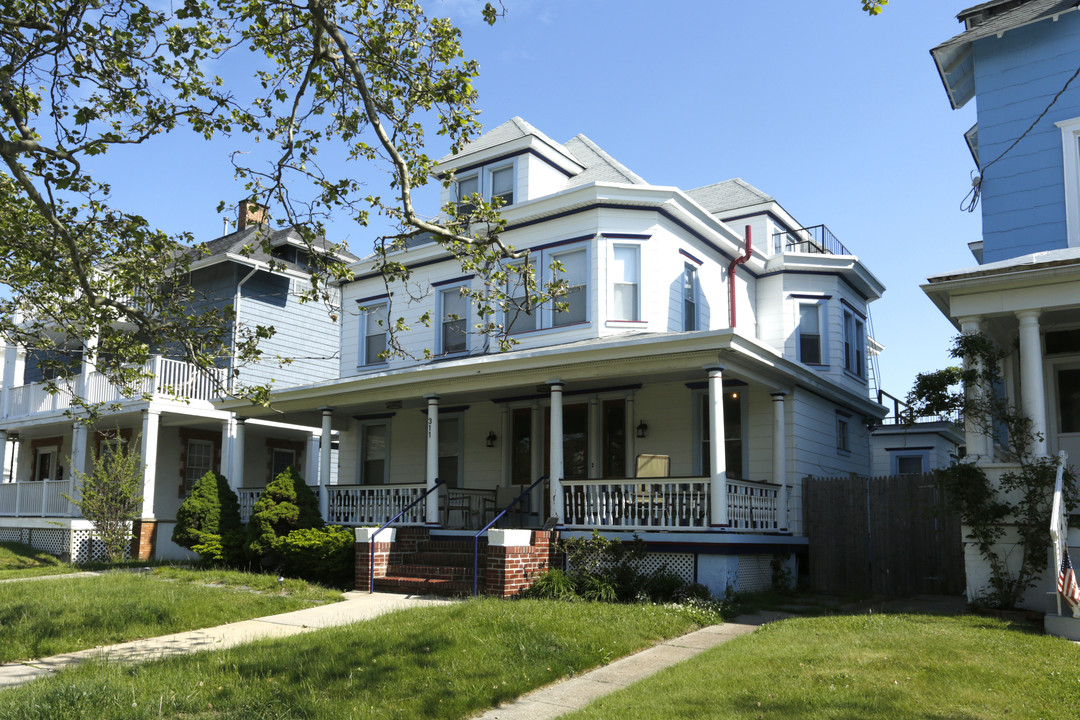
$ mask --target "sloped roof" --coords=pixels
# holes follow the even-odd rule
[[[770,202],[776,202],[774,198],[764,193],[740,178],[735,178],[686,191],[686,194],[712,214],[719,214],[745,207]]]
[[[1080,0],[1031,0],[1015,8],[1003,12],[933,48],[930,52],[934,59],[953,108],[957,109],[965,105],[974,95],[974,70],[972,56],[972,44],[977,40],[995,35],[1076,9]],[[958,17],[962,18],[983,7],[988,7],[998,3],[991,2],[975,6],[960,13]]]
[[[513,141],[519,138],[531,135],[536,137],[554,149],[560,152],[565,152],[563,146],[552,139],[519,116],[515,116],[509,120],[484,133],[468,143],[463,151],[457,155],[449,154],[439,160],[439,164],[445,164],[450,162],[466,153],[471,154]]]
[[[639,184],[647,184],[645,180],[629,169],[611,156],[586,136],[580,133],[563,145],[567,150],[587,168],[579,174],[569,179],[568,186],[572,187],[587,184],[593,182],[609,182]]]
[[[279,258],[273,258],[265,251],[262,242],[255,237],[259,226],[251,225],[245,228],[190,248],[194,260],[204,260],[220,256],[232,255],[242,255],[256,262],[268,263],[272,260],[284,264],[291,268],[300,269],[292,263],[284,262]],[[270,246],[279,245],[291,237],[299,241],[301,236],[292,228],[284,228],[269,231]],[[312,241],[312,248],[318,251],[331,252],[333,245],[320,236]],[[341,248],[334,253],[346,262],[354,261],[359,258]],[[246,252],[245,246],[250,246]]]

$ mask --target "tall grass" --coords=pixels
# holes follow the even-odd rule
[[[75,568],[61,561],[56,557],[25,544],[6,542],[0,542],[0,580],[27,577],[75,572]]]
[[[1080,700],[1080,647],[1060,639],[1039,635],[998,620],[972,616],[888,615],[876,614],[840,617],[799,618],[771,624],[664,671],[655,676],[595,702],[582,711],[568,716],[566,720],[649,720],[730,718],[740,720],[795,718],[814,720],[857,718],[864,720],[900,720],[911,718],[985,720],[1077,717]]]
[[[385,615],[373,621],[322,630],[298,636],[132,666],[99,663],[83,665],[50,678],[0,693],[0,717],[7,719],[83,720],[169,717],[251,720],[274,718],[362,718],[441,719],[464,718],[553,681],[573,675],[694,627],[681,611],[657,606],[519,601],[473,600],[449,606],[421,608]]]
[[[43,657],[97,646],[199,628],[289,611],[339,599],[341,594],[299,581],[289,581],[282,594],[275,579],[268,576],[234,573],[226,580],[199,572],[161,568],[146,574],[112,572],[97,576],[64,578],[43,582],[4,583],[0,592],[0,662]],[[263,592],[253,591],[263,583]]]

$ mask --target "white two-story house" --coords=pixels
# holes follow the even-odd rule
[[[569,287],[561,309],[552,302],[495,320],[511,328],[516,345],[508,351],[473,329],[477,321],[460,289],[483,287],[438,243],[417,243],[395,256],[414,273],[408,285],[386,283],[369,258],[353,265],[354,278],[344,285],[339,379],[274,392],[271,410],[225,404],[247,418],[281,413],[284,421],[341,433],[336,485],[324,489],[328,522],[380,524],[438,480],[442,485],[399,520],[448,534],[482,525],[526,489],[511,515],[516,526],[556,526],[569,533],[598,529],[624,538],[638,532],[671,569],[722,592],[728,584],[745,589],[767,583],[772,555],[804,551],[800,480],[806,476],[870,472],[868,425],[884,413],[868,396],[868,305],[882,295],[883,285],[824,226],[804,227],[768,196],[739,178],[692,190],[648,183],[582,135],[560,144],[521,119],[514,117],[439,164],[454,180],[443,192],[443,205],[476,193],[503,199],[504,243],[528,254],[541,279],[551,279],[556,260]],[[407,354],[386,356],[388,323],[401,317],[409,328],[396,337]]]

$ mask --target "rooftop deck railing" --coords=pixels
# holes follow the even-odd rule
[[[950,422],[962,427],[964,423],[962,415],[958,412],[949,415],[913,416],[907,403],[885,391],[879,390],[877,394],[877,402],[888,409],[888,413],[881,421],[882,425],[892,425],[921,424],[937,422]]]
[[[838,255],[853,255],[850,251],[838,240],[824,224],[789,231],[774,233],[773,238],[773,253],[782,253],[825,254]]]

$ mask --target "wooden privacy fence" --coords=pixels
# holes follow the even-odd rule
[[[945,492],[933,474],[869,478],[860,476],[832,478],[808,477],[804,479],[803,496],[804,525],[809,543],[808,571],[811,590],[828,594],[903,596],[919,594],[962,594],[965,586],[963,550],[959,515],[948,506]]]

